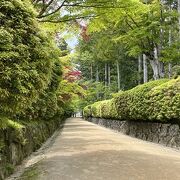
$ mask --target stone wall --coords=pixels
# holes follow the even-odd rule
[[[60,118],[62,119],[58,119],[49,121],[41,121],[25,123],[23,128],[21,132],[12,128],[7,128],[3,130],[0,130],[0,180],[4,179],[7,176],[14,172],[13,171],[15,166],[20,164],[24,158],[28,156],[34,151],[41,147],[42,143],[46,141],[58,128],[62,128],[64,120],[61,120],[64,118]]]
[[[152,142],[157,143],[170,147],[178,149],[180,149],[180,126],[179,124],[161,123],[145,122],[125,121],[112,120],[96,118],[88,118],[87,120],[94,123],[102,126],[108,128],[115,130],[124,134],[144,140]]]

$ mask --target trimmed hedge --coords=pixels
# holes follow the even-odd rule
[[[117,93],[114,99],[97,102],[84,108],[84,117],[97,117],[110,119],[129,120],[157,121],[180,120],[180,76],[176,79],[168,80],[167,79],[152,81],[142,85],[140,85],[130,90]]]

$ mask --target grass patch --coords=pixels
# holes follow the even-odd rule
[[[37,167],[37,165],[30,167],[26,170],[25,171],[18,179],[19,180],[38,180],[39,171]]]
[[[11,164],[7,163],[5,166],[5,170],[7,173],[8,174],[12,174],[14,171],[14,166]]]

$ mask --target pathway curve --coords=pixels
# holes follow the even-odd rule
[[[63,132],[55,140],[53,145],[45,151],[43,160],[36,165],[39,173],[35,179],[42,180],[180,180],[180,151],[178,151],[155,144],[136,139],[131,137],[120,134],[88,122],[80,118],[69,118],[66,122]]]

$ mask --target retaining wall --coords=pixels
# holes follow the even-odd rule
[[[47,121],[41,121],[26,123],[22,131],[18,131],[12,128],[8,128],[3,130],[1,128],[0,133],[0,180],[2,180],[9,175],[12,174],[15,166],[20,164],[24,158],[28,156],[34,151],[41,147],[42,143],[46,141],[58,128],[63,128],[64,118],[59,119]]]
[[[87,120],[94,123],[102,126],[108,128],[112,129],[127,135],[151,142],[157,143],[170,147],[178,149],[180,149],[180,126],[179,124],[161,123],[145,122],[131,121],[124,121],[112,120],[96,118],[88,118]]]

